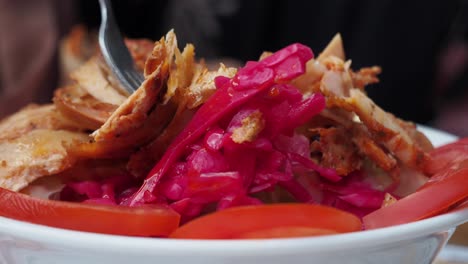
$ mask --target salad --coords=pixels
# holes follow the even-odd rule
[[[56,227],[108,234],[157,237],[217,239],[290,237],[324,235],[358,231],[408,223],[449,211],[466,209],[468,193],[468,140],[464,139],[435,149],[413,123],[402,120],[383,110],[366,95],[365,86],[378,82],[379,67],[369,67],[354,71],[345,56],[340,35],[336,36],[317,58],[306,45],[295,43],[275,52],[264,52],[258,61],[250,61],[238,69],[221,65],[215,71],[195,59],[195,48],[190,44],[179,50],[175,33],[171,31],[154,44],[147,40],[127,40],[127,44],[145,79],[138,90],[130,96],[121,90],[97,51],[70,73],[71,81],[54,92],[53,104],[28,106],[0,122],[0,216]]]

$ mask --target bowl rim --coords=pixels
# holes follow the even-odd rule
[[[326,236],[299,238],[236,240],[171,239],[161,238],[133,237],[101,234],[56,228],[0,217],[0,240],[10,239],[20,239],[32,242],[37,242],[47,245],[85,250],[91,252],[124,252],[131,255],[175,255],[183,253],[185,255],[224,256],[235,255],[249,256],[276,255],[289,255],[303,252],[312,253],[336,253],[338,249],[342,250],[366,247],[376,247],[418,238],[435,233],[447,231],[459,225],[468,221],[468,209],[464,209],[422,220],[410,223],[378,229]],[[438,137],[435,143],[443,144],[455,140],[457,137],[442,131],[424,126],[418,125],[418,129],[427,135],[431,140]]]

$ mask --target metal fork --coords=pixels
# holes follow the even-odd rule
[[[101,15],[101,21],[99,33],[99,44],[104,58],[113,73],[117,78],[121,84],[122,87],[131,95],[141,84],[144,81],[144,77],[142,73],[136,70],[135,64],[125,44],[119,29],[116,23],[111,4],[109,0],[99,0]]]

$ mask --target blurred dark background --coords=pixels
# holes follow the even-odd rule
[[[413,0],[330,0],[316,1],[300,0],[278,1],[256,0],[173,0],[169,1],[117,0],[112,2],[117,19],[123,33],[128,37],[158,39],[173,27],[182,47],[187,41],[195,44],[197,56],[212,59],[227,57],[243,61],[257,59],[263,50],[274,51],[294,42],[300,42],[309,46],[318,54],[335,34],[339,31],[343,37],[347,58],[352,59],[354,69],[365,66],[378,65],[382,66],[381,82],[367,89],[370,96],[386,110],[405,119],[438,127],[461,136],[468,136],[468,2],[463,0]],[[0,82],[1,102],[10,97],[7,103],[0,103],[1,114],[5,114],[30,100],[44,102],[51,99],[51,92],[57,85],[56,47],[52,44],[69,31],[73,24],[82,23],[92,30],[98,28],[100,20],[98,0],[74,1],[45,0],[29,1],[0,0]],[[16,79],[11,77],[8,62],[4,57],[13,57],[11,49],[19,57],[27,57],[19,61],[31,66],[34,56],[42,58],[47,56],[51,59],[44,64],[47,70],[35,75],[36,80],[24,83],[26,87],[21,93],[8,86],[8,81],[18,86]],[[19,79],[23,78],[27,68],[17,61],[15,67],[19,68],[14,74]],[[50,35],[47,30],[54,32],[43,46],[54,46],[48,50],[41,48],[39,38]],[[11,44],[5,38],[28,42],[5,48]],[[31,26],[33,34],[25,34]],[[12,94],[19,101],[13,104]],[[33,88],[40,84],[40,88]]]

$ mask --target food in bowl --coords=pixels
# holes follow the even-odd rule
[[[251,61],[239,70],[222,65],[216,70],[209,70],[203,63],[195,61],[194,48],[190,43],[181,52],[178,48],[176,35],[171,31],[153,46],[144,40],[126,42],[146,79],[135,93],[128,95],[120,90],[98,53],[70,75],[74,82],[57,90],[50,105],[28,107],[4,120],[0,126],[3,151],[0,185],[0,215],[39,224],[91,232],[136,236],[220,239],[245,238],[269,238],[326,235],[370,229],[411,222],[463,207],[468,195],[466,138],[436,149],[414,124],[400,119],[380,108],[365,94],[364,87],[378,81],[379,66],[352,71],[350,61],[345,59],[340,37],[335,37],[324,51],[315,59],[310,47],[295,43],[273,53],[265,52],[257,62]],[[43,198],[33,197],[42,189],[50,189]]]

